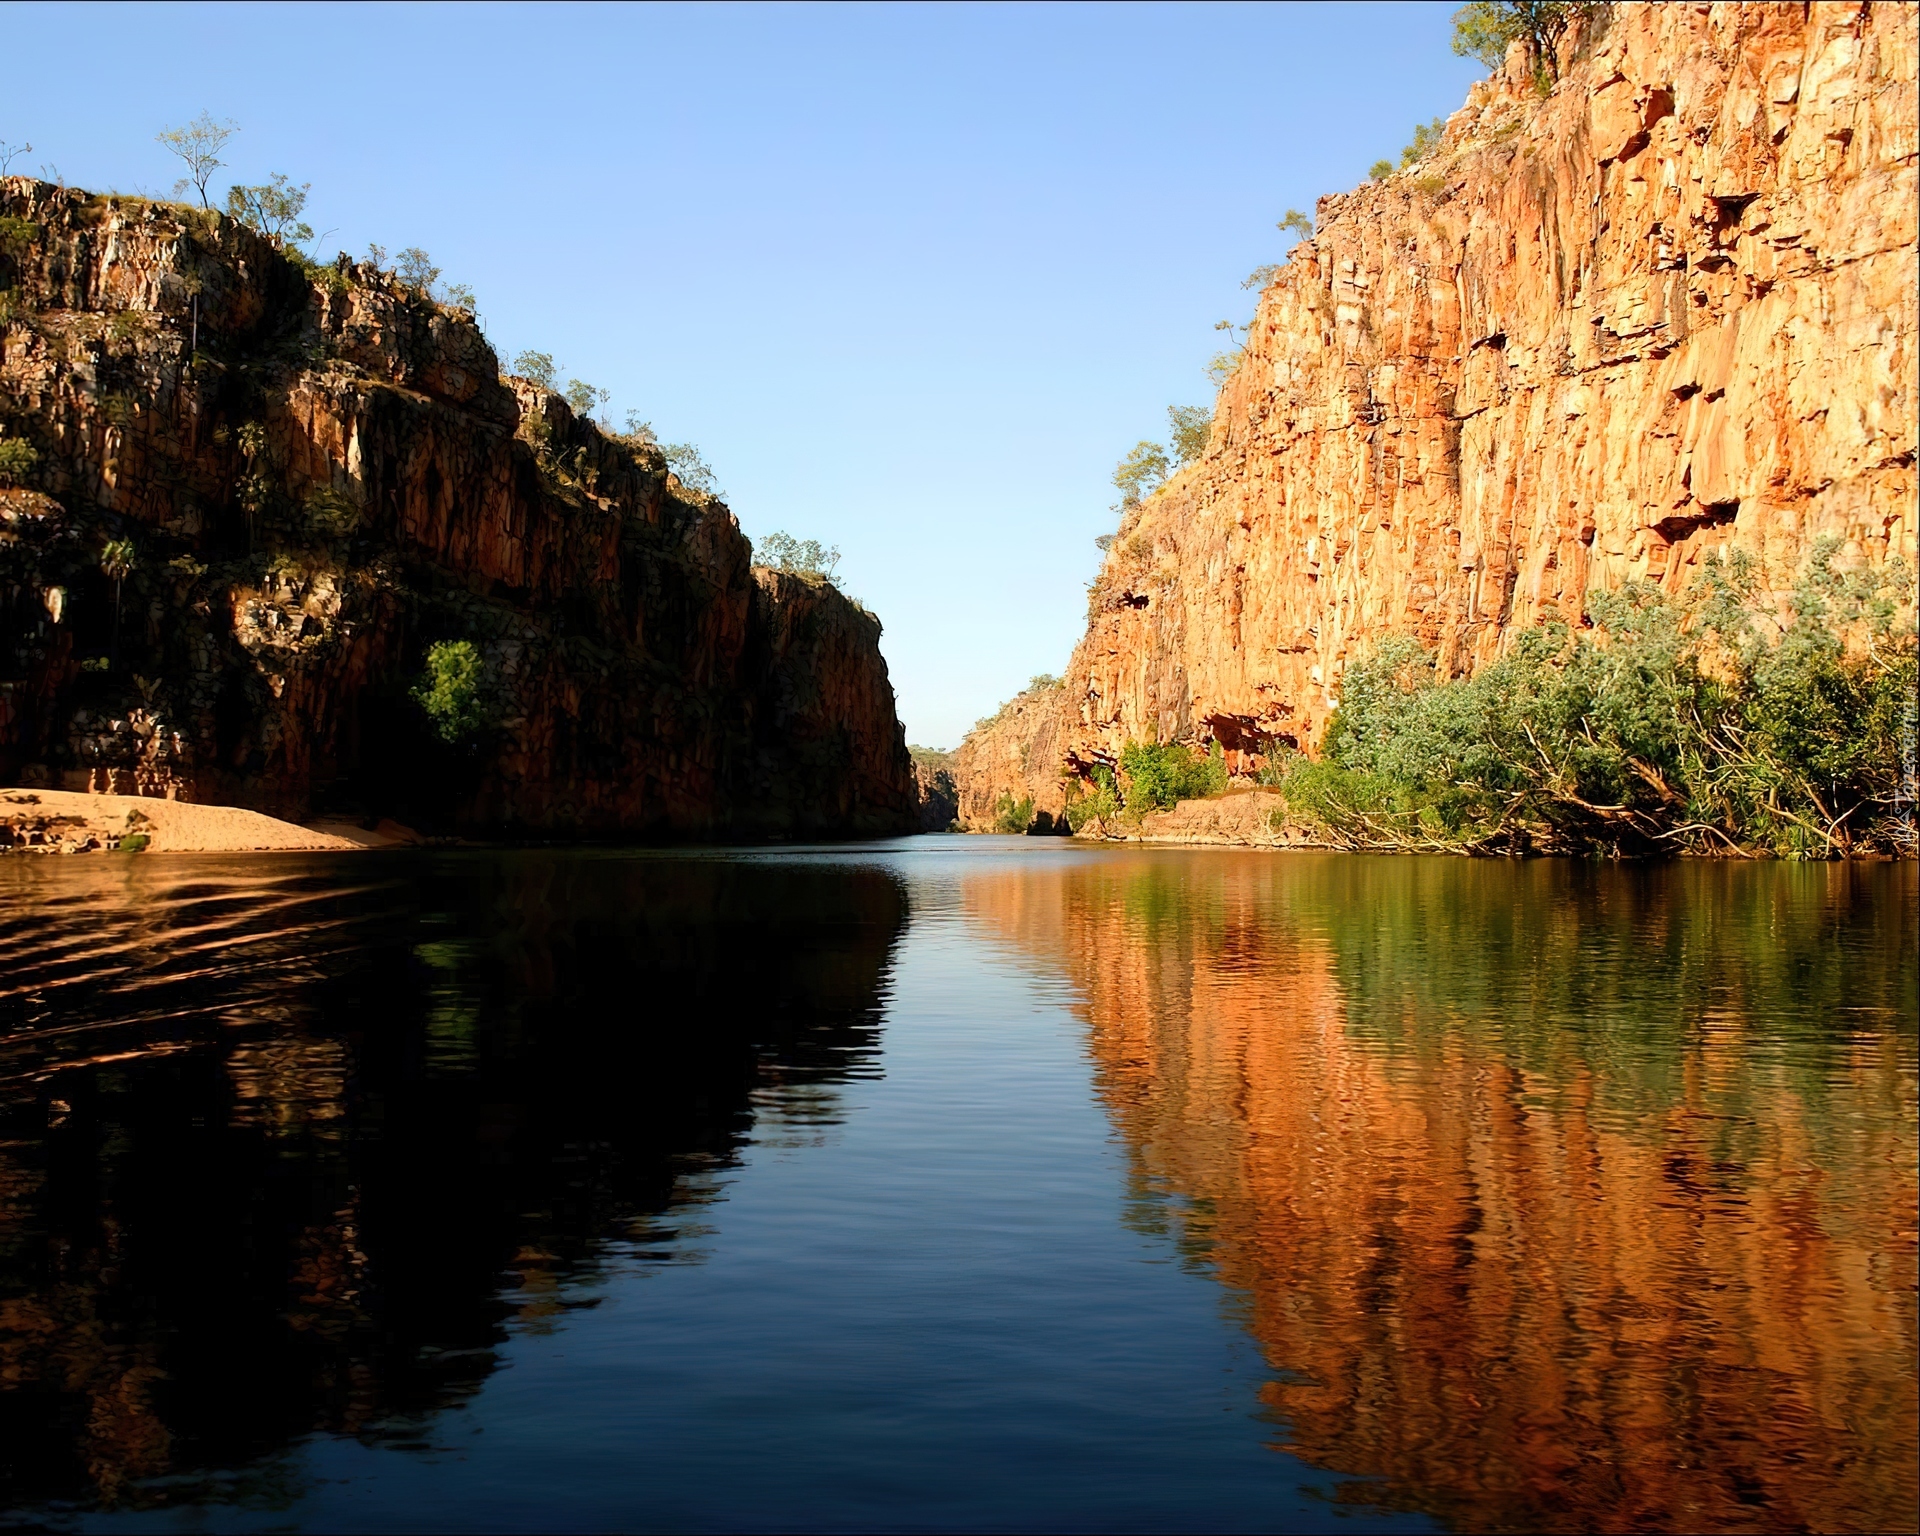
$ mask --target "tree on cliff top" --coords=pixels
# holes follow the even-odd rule
[[[1112,475],[1112,482],[1121,492],[1120,510],[1130,509],[1139,504],[1144,497],[1152,494],[1166,479],[1171,467],[1166,450],[1159,444],[1143,439],[1122,459]]]
[[[217,123],[204,111],[184,127],[165,129],[156,136],[157,141],[181,158],[187,167],[188,175],[175,184],[176,195],[191,186],[197,189],[204,208],[210,208],[206,187],[214,171],[224,165],[218,154],[239,127],[230,120],[224,126]]]
[[[1517,40],[1525,41],[1536,72],[1553,81],[1559,78],[1558,50],[1560,42],[1576,20],[1590,19],[1605,8],[1601,0],[1472,0],[1455,12],[1452,51],[1459,56],[1475,58],[1491,69],[1501,68],[1510,45]]]
[[[1197,459],[1205,450],[1210,439],[1212,423],[1212,409],[1204,406],[1169,407],[1168,412],[1171,430],[1171,444],[1176,465],[1183,466]]]
[[[757,563],[791,574],[821,579],[837,587],[836,568],[842,556],[836,547],[823,546],[816,540],[797,540],[783,531],[777,531],[760,540],[756,550]]]
[[[269,183],[254,186],[234,185],[228,192],[227,211],[230,216],[282,246],[288,243],[302,244],[313,239],[313,229],[299,218],[307,201],[311,183],[293,187],[285,173],[271,174]]]

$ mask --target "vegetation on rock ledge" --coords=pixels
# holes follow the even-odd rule
[[[1507,656],[1463,679],[1439,681],[1431,658],[1410,638],[1393,639],[1348,673],[1320,762],[1296,764],[1283,781],[1290,809],[1339,847],[1491,853],[1560,852],[1634,857],[1686,851],[1805,858],[1916,852],[1916,664],[1912,574],[1900,561],[1885,570],[1836,570],[1837,540],[1819,544],[1783,623],[1758,591],[1750,561],[1741,554],[1708,567],[1703,600],[1690,612],[1647,585],[1588,598],[1594,633],[1559,623],[1524,632]]]

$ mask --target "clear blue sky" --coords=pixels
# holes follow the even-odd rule
[[[1036,672],[1061,670],[1081,629],[1097,536],[1113,527],[1112,465],[1140,437],[1165,438],[1167,405],[1207,402],[1214,321],[1252,313],[1241,279],[1285,248],[1274,222],[1400,151],[1415,123],[1456,110],[1480,67],[1450,54],[1450,4],[652,7],[8,6],[0,139],[35,145],[14,171],[54,167],[73,185],[166,193],[177,170],[153,134],[205,109],[242,127],[229,149],[232,179],[309,181],[322,252],[419,245],[477,293],[485,327],[504,356],[533,346],[650,420],[663,437],[700,446],[750,537],[781,529],[839,545],[845,587],[876,610],[910,740],[946,747]]]

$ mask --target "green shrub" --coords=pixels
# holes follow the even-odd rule
[[[1031,796],[1016,799],[1009,791],[1001,794],[995,802],[994,811],[994,831],[1003,834],[1017,835],[1026,833],[1034,822],[1033,803]]]
[[[472,739],[493,722],[486,701],[486,668],[478,649],[468,640],[435,643],[429,650],[421,678],[411,692],[442,740],[455,745]]]
[[[1383,159],[1373,163],[1368,172],[1369,178],[1375,181],[1381,181],[1391,176],[1395,169],[1393,162],[1389,160]]]
[[[35,241],[39,234],[39,225],[30,220],[11,216],[0,216],[0,242],[9,245],[23,245]]]
[[[31,444],[20,438],[2,438],[0,442],[0,486],[18,486],[32,473],[39,460],[38,452]]]
[[[1502,67],[1508,47],[1515,40],[1525,40],[1536,76],[1547,81],[1557,79],[1559,42],[1576,19],[1594,19],[1605,9],[1600,0],[1472,0],[1454,13],[1453,53],[1474,58],[1492,70]]]
[[[1507,655],[1466,679],[1439,681],[1430,658],[1412,639],[1392,639],[1348,673],[1320,762],[1295,766],[1284,781],[1289,807],[1340,845],[1496,853],[1593,852],[1624,856],[1732,850],[1799,857],[1914,850],[1916,648],[1913,623],[1895,618],[1912,600],[1912,578],[1903,565],[1846,575],[1831,569],[1836,540],[1821,542],[1793,597],[1793,620],[1781,635],[1743,557],[1708,565],[1701,602],[1688,612],[1647,586],[1589,598],[1596,634],[1555,623],[1519,634]]]
[[[1155,809],[1170,809],[1182,800],[1202,798],[1222,792],[1228,786],[1223,750],[1215,741],[1207,754],[1198,757],[1180,744],[1146,745],[1130,741],[1123,747],[1119,765],[1125,780],[1124,803],[1128,813],[1136,816]]]
[[[1437,116],[1428,123],[1416,125],[1412,141],[1401,152],[1398,169],[1404,170],[1427,158],[1440,147],[1446,124],[1444,117]]]
[[[149,847],[150,839],[148,834],[135,832],[123,835],[118,841],[118,850],[124,852],[139,852],[144,851]]]
[[[1119,817],[1124,807],[1112,770],[1104,765],[1096,765],[1092,771],[1093,789],[1070,801],[1066,809],[1066,817],[1070,830],[1077,833],[1090,823],[1110,821]]]
[[[551,354],[523,349],[510,364],[513,374],[542,389],[552,391],[555,387],[557,376],[557,366]]]

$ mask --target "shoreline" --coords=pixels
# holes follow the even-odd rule
[[[425,840],[410,829],[385,821],[370,831],[347,819],[321,818],[306,826],[243,808],[128,795],[98,794],[31,787],[0,788],[0,854],[69,855],[97,852],[185,853],[354,852],[419,844]]]

